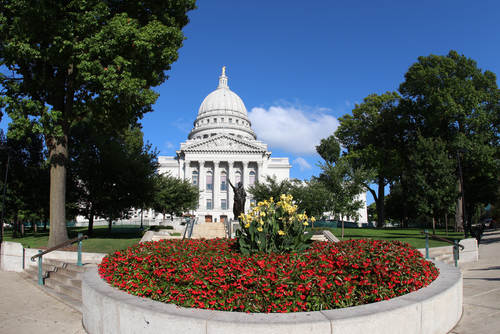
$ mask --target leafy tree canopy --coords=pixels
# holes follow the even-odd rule
[[[266,200],[268,200],[272,197],[277,202],[282,194],[287,195],[291,194],[293,188],[292,184],[288,179],[284,179],[278,182],[276,175],[266,175],[263,181],[258,180],[252,185],[248,189],[248,191],[256,202],[260,202]]]
[[[0,104],[7,112],[15,124],[12,135],[19,136],[22,130],[30,125],[31,120],[37,120],[32,129],[44,134],[50,157],[51,176],[50,197],[50,216],[51,224],[49,247],[67,240],[65,208],[65,180],[68,151],[67,143],[70,126],[86,117],[109,128],[124,129],[138,121],[144,113],[149,112],[158,95],[152,88],[161,84],[168,78],[165,72],[178,57],[178,51],[184,39],[181,29],[189,22],[187,12],[195,8],[195,0],[134,1],[104,0],[57,0],[37,1],[21,0],[17,1],[2,1],[0,5],[0,65],[8,68],[8,74],[0,74],[0,83],[3,87]]]

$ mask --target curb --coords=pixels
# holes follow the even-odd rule
[[[89,334],[108,333],[191,333],[209,334],[234,333],[302,333],[306,332],[323,333],[419,333],[448,333],[461,319],[463,295],[462,286],[462,274],[460,270],[448,264],[437,261],[436,266],[440,271],[439,277],[428,286],[412,293],[389,300],[349,308],[311,312],[254,314],[197,309],[189,309],[134,296],[114,288],[100,278],[95,267],[84,274],[82,281],[83,321],[84,327]]]

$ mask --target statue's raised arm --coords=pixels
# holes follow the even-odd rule
[[[236,190],[235,186],[233,185],[229,179],[227,179],[227,180],[229,184],[233,189],[234,190]]]

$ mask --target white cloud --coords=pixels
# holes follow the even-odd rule
[[[166,141],[164,144],[163,148],[163,152],[167,152],[172,149],[174,148],[174,146],[170,141]]]
[[[331,115],[327,114],[330,109],[320,108],[312,109],[308,107],[300,106],[274,106],[266,110],[262,108],[253,108],[248,114],[252,124],[252,128],[257,135],[258,139],[268,144],[268,150],[280,149],[298,155],[312,155],[316,154],[315,146],[319,144],[320,140],[329,136],[334,133],[339,124],[338,120]]]
[[[300,171],[303,172],[305,168],[306,169],[311,169],[312,167],[306,160],[300,157],[298,157],[291,163],[295,164],[299,164],[300,168]]]

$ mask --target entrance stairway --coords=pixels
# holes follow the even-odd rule
[[[90,268],[96,266],[98,263],[86,263],[82,266],[78,266],[74,263],[69,263],[58,260],[48,259],[43,258],[42,271],[44,285],[38,285],[38,262],[34,262],[29,268],[25,268],[24,272],[32,283],[37,285],[46,292],[51,295],[80,312],[82,312],[82,294],[81,290],[83,273]]]

